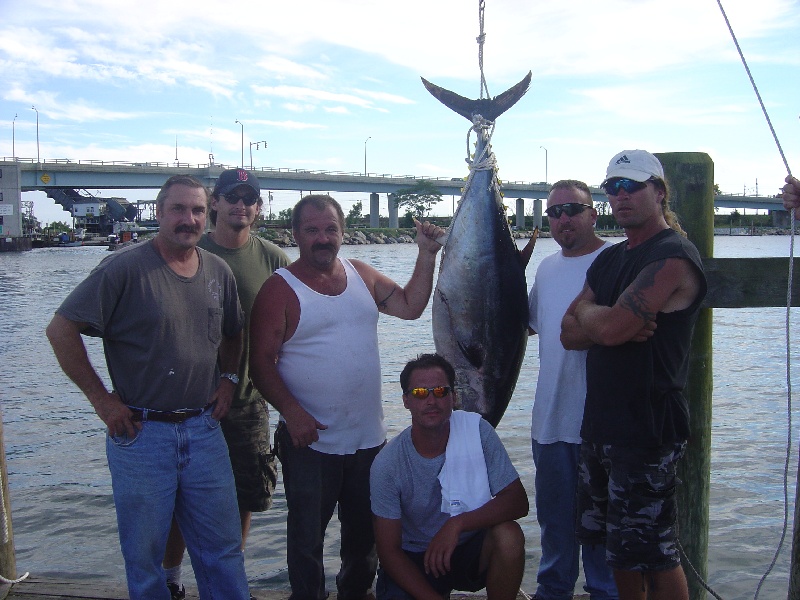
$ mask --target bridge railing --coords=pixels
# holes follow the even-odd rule
[[[228,169],[237,167],[218,163],[210,164],[195,164],[175,162],[171,163],[158,162],[114,161],[90,159],[83,159],[75,160],[66,158],[46,159],[38,161],[33,158],[11,157],[0,157],[0,162],[16,162],[28,164],[82,165],[101,166],[116,166],[150,168],[154,167],[164,168],[205,169],[211,168]],[[293,173],[303,175],[312,175],[377,178],[440,181],[454,182],[466,179],[440,176],[402,175],[390,174],[336,171],[264,166],[248,169],[254,172],[285,173]],[[535,183],[523,181],[504,181],[505,184],[529,186]],[[541,181],[536,185],[547,185]]]

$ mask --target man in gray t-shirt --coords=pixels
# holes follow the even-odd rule
[[[195,247],[205,226],[208,192],[201,182],[189,176],[171,176],[157,195],[156,215],[161,229],[154,239],[108,256],[62,303],[46,331],[61,368],[83,392],[107,428],[106,448],[130,598],[134,600],[167,600],[170,596],[161,562],[174,512],[189,549],[201,597],[249,600],[249,593],[241,549],[241,534],[231,465],[219,422],[231,405],[241,348],[243,318],[233,275],[222,259]],[[82,334],[102,337],[112,388],[110,392],[88,359]]]
[[[371,468],[370,489],[376,542],[380,563],[376,593],[378,599],[419,598],[434,593],[445,596],[453,590],[477,591],[486,587],[488,597],[504,600],[516,598],[524,571],[524,535],[515,520],[528,514],[527,494],[496,432],[478,414],[455,410],[455,371],[448,361],[437,354],[424,354],[407,364],[400,376],[404,405],[411,413],[412,425],[387,444],[377,456]]]

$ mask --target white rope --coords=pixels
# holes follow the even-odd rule
[[[0,583],[13,585],[21,582],[29,577],[29,572],[27,572],[20,577],[16,579],[8,579],[0,575]]]
[[[495,127],[495,123],[486,120],[480,115],[473,115],[473,125],[469,130],[467,134],[467,156],[465,160],[469,168],[469,174],[464,186],[461,199],[465,198],[471,185],[473,179],[476,172],[496,169],[497,165],[496,157],[491,150],[491,141]],[[489,131],[486,142],[481,154],[473,158],[470,149],[470,140],[472,132],[475,131],[478,136],[482,136],[484,131],[488,129]],[[498,180],[494,176],[492,184],[497,194],[501,194]]]
[[[795,229],[795,210],[793,207],[791,214],[790,252],[789,259],[785,323],[786,361],[787,405],[787,439],[785,461],[783,477],[784,511],[782,530],[779,542],[771,562],[758,584],[754,596],[754,600],[758,599],[762,587],[775,565],[783,546],[788,528],[788,488],[789,468],[792,443],[792,392],[791,369],[790,319],[792,295]],[[722,5],[721,0],[716,0],[752,86],[788,174],[791,175],[791,170],[756,84],[729,20]]]
[[[5,486],[4,482],[0,476],[0,512],[2,515],[2,541],[3,545],[8,544],[10,539],[8,516],[5,506],[5,499],[3,489]],[[16,579],[8,579],[1,575],[0,576],[0,583],[9,584],[15,584],[21,582],[29,576],[28,571],[24,575]]]
[[[5,501],[3,489],[4,487],[4,482],[0,476],[0,513],[2,516],[2,544],[4,545],[9,542],[9,529],[8,516],[5,509]]]
[[[489,92],[484,73],[483,58],[483,49],[486,36],[484,32],[484,22],[485,0],[478,0],[479,8],[479,35],[476,39],[479,45],[478,59],[480,74],[480,98],[490,98]]]

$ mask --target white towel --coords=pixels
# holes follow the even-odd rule
[[[438,477],[442,490],[442,498],[441,511],[453,516],[479,508],[491,499],[487,469],[482,447],[479,426],[481,417],[479,413],[457,410],[452,413],[450,421],[450,432],[445,454],[445,461]]]

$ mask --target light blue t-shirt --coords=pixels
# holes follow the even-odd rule
[[[416,450],[411,439],[411,427],[408,427],[385,446],[376,457],[371,468],[370,483],[372,513],[379,517],[402,520],[402,549],[414,552],[424,552],[433,537],[451,516],[441,511],[442,495],[438,476],[445,460],[445,453],[433,458],[424,458]],[[519,478],[518,474],[497,434],[488,422],[481,418],[480,425],[481,444],[487,469],[491,494],[495,495]],[[461,544],[476,532],[467,532],[460,537]]]

